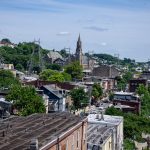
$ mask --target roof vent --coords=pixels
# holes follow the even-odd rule
[[[36,138],[34,139],[32,139],[30,143],[30,150],[38,150],[38,139]]]

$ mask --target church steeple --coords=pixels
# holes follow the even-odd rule
[[[78,41],[77,41],[76,54],[76,60],[79,61],[80,65],[82,65],[82,44],[80,36],[80,35],[79,33]]]

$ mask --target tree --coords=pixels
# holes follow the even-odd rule
[[[48,69],[57,70],[58,71],[62,70],[62,67],[60,65],[56,64],[47,64],[46,67]]]
[[[65,81],[71,81],[72,80],[71,75],[65,72],[62,72],[62,74],[64,78]]]
[[[82,79],[83,75],[82,70],[83,72],[83,69],[81,65],[80,65],[78,61],[74,62],[65,67],[65,72],[71,75],[72,79]]]
[[[130,72],[125,72],[127,73],[123,74],[121,78],[118,78],[117,83],[118,90],[123,90],[124,91],[125,90],[128,83],[131,78],[132,80],[132,73]]]
[[[150,95],[149,88],[145,87],[143,84],[139,85],[139,87],[138,87],[136,92],[138,92],[136,93],[140,95],[141,103],[141,115],[148,116],[146,117],[150,116]]]
[[[91,93],[93,97],[94,95],[94,99],[97,99],[101,97],[103,93],[102,86],[101,88],[100,84],[96,83],[95,82],[92,88],[92,93]]]
[[[0,88],[9,88],[13,85],[16,84],[20,84],[18,80],[16,79],[11,71],[7,70],[0,70]]]
[[[59,82],[70,81],[71,79],[71,75],[68,74],[64,72],[59,72],[55,70],[48,69],[44,70],[44,71],[40,73],[40,79],[50,81],[55,81]]]
[[[60,72],[49,69],[48,69],[44,70],[44,71],[40,73],[40,79],[49,81],[53,81],[64,82],[64,77]]]
[[[61,57],[67,58],[69,55],[65,49],[62,49],[60,52],[60,54],[63,56]]]
[[[43,113],[45,112],[45,108],[44,103],[42,97],[37,94],[35,88],[29,86],[25,87],[23,87],[20,85],[15,85],[13,86],[12,86],[10,91],[6,98],[7,100],[12,102],[15,109],[16,108],[18,110],[20,115],[25,116],[35,113]]]
[[[70,93],[71,97],[73,101],[73,105],[76,110],[79,110],[77,109],[82,108],[88,105],[88,99],[87,94],[84,90],[83,88],[79,88],[77,89],[73,89]]]

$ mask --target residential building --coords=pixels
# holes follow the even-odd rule
[[[82,118],[78,116],[73,115],[73,114],[61,112],[61,113],[39,114],[35,114],[25,117],[13,117],[9,119],[1,121],[0,124],[0,132],[2,136],[0,138],[0,149],[5,150],[59,150],[86,150],[87,146],[87,135],[86,137],[87,129],[87,118]]]
[[[13,48],[17,45],[12,43],[1,41],[0,42],[0,47],[5,46],[7,46]]]
[[[87,150],[91,150],[97,148],[95,149],[104,150],[115,150],[115,142],[114,140],[116,135],[116,131],[115,127],[108,126],[104,124],[100,124],[88,123],[87,140]]]
[[[103,115],[103,112],[99,113],[99,112],[94,113],[96,114],[89,114],[88,117],[88,124],[94,124],[97,126],[93,128],[99,127],[98,128],[98,132],[100,132],[101,133],[96,133],[98,137],[97,136],[97,140],[93,141],[93,145],[98,145],[100,148],[102,150],[123,150],[123,117],[119,116],[117,116]],[[90,133],[88,131],[88,135],[91,135],[91,131],[89,129]],[[98,139],[100,139],[99,144],[99,146],[98,144]],[[93,131],[94,134],[94,130],[96,131],[97,130],[95,128]],[[88,141],[86,142],[89,142],[89,138],[88,136]]]
[[[140,114],[141,108],[141,102],[138,96],[133,94],[134,93],[124,92],[116,92],[115,91],[114,96],[112,100],[113,104],[119,106],[117,105],[121,106],[120,105],[124,106],[119,108],[123,108],[121,109],[126,112],[131,112],[135,113]],[[126,107],[126,106],[130,106],[131,107]]]
[[[65,95],[67,93],[65,93],[66,91],[59,88],[56,88],[55,85],[47,85],[43,86],[39,89],[43,90],[44,94],[48,96],[49,103],[48,105],[49,109],[48,107],[49,112],[54,111],[65,111],[66,109],[66,99]]]

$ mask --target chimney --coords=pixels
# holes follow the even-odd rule
[[[31,139],[30,146],[30,150],[38,150],[38,139],[36,137],[35,139]]]

